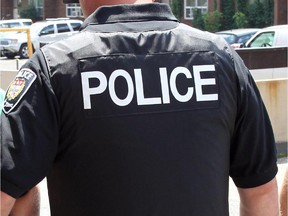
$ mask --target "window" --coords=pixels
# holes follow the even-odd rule
[[[21,26],[22,25],[18,22],[12,22],[14,23],[11,22],[9,23],[7,23],[3,24],[3,27],[6,28],[13,28]]]
[[[193,11],[197,9],[202,11],[200,12],[203,14],[207,13],[208,9],[208,0],[185,0],[184,3],[185,9],[184,11],[185,19],[193,19]]]
[[[33,0],[34,5],[35,5],[37,17],[43,17],[43,0]]]
[[[249,47],[271,47],[273,43],[274,39],[275,32],[265,32],[261,34],[260,34],[250,43]]]
[[[41,29],[40,35],[44,35],[53,34],[54,32],[54,25],[49,25],[46,27],[42,30]]]
[[[71,23],[71,25],[74,31],[78,31],[80,29],[81,25],[81,23]]]
[[[66,16],[69,17],[83,17],[82,11],[80,5],[81,4],[75,3],[74,4],[70,3],[72,4],[67,4],[66,9]]]
[[[70,30],[68,24],[64,23],[60,23],[62,24],[57,24],[57,27],[58,33],[70,32]]]
[[[240,43],[244,43],[248,41],[251,37],[253,34],[248,34],[250,35],[244,35],[240,37],[239,38],[237,42]]]
[[[221,34],[223,33],[219,34],[220,35],[230,44],[231,44],[235,43],[236,39],[236,36],[232,34]]]
[[[25,26],[29,26],[33,23],[29,22],[23,22],[23,25]]]

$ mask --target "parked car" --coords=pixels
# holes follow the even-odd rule
[[[259,31],[244,44],[243,47],[248,47],[246,48],[255,47],[280,47],[278,46],[288,47],[288,25],[275,25],[277,26],[273,26],[265,28]]]
[[[12,28],[27,27],[31,25],[32,24],[32,20],[30,19],[11,19],[7,20],[0,20],[0,29],[5,28]],[[0,45],[3,38],[9,34],[11,33],[1,32],[0,33]],[[0,56],[3,56],[3,54],[1,50],[0,51]]]
[[[0,28],[8,28],[25,27],[30,26],[32,24],[32,20],[30,19],[11,19],[9,20],[0,20]]]
[[[72,20],[64,18],[60,18],[56,19],[47,19],[47,20],[34,23],[30,26],[30,33],[33,50],[34,51],[40,48],[40,44],[45,44],[60,40],[68,37],[78,32],[82,22],[81,20]],[[25,32],[15,32],[17,33],[10,34],[6,36],[1,39],[0,49],[4,54],[8,58],[13,58],[18,55],[22,58],[29,58],[28,52],[27,35]]]
[[[248,41],[256,32],[260,30],[259,28],[245,28],[241,29],[235,29],[223,31],[217,32],[215,33],[221,36],[234,48],[240,48],[241,44],[242,44]]]

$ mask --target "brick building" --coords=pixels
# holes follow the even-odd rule
[[[51,18],[62,17],[79,18],[83,19],[81,12],[79,4],[70,4],[66,5],[62,3],[62,0],[0,0],[0,7],[1,5],[0,15],[1,19],[11,19],[19,17],[18,12],[18,6],[20,2],[22,6],[31,3],[35,5],[39,19]],[[192,12],[195,7],[200,8],[204,14],[209,11],[213,11],[216,7],[221,12],[221,2],[224,0],[195,0],[195,5],[188,5],[192,1],[184,0],[184,6],[183,10],[185,15],[181,21],[185,22],[189,24],[192,23],[193,12]],[[283,24],[287,24],[287,0],[274,0],[274,25]],[[160,2],[171,4],[173,0],[160,0]]]
[[[20,7],[24,7],[32,3],[35,7],[37,12],[38,19],[55,18],[64,17],[77,18],[81,18],[82,16],[81,10],[79,4],[70,4],[66,5],[61,1],[63,0],[0,0],[0,19],[12,19],[19,18],[19,13]]]

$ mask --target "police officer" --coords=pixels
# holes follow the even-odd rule
[[[145,0],[80,0],[81,6],[86,19],[79,34],[44,47],[39,51],[23,66],[7,91],[1,122],[2,126],[2,181],[1,188],[8,205],[47,176],[51,215],[107,215],[140,216],[144,215],[173,216],[199,215],[208,216],[228,216],[228,184],[230,175],[238,188],[241,200],[241,215],[278,216],[278,197],[275,176],[277,172],[274,138],[269,118],[252,77],[240,58],[223,40],[213,34],[197,30],[178,22],[167,5]]]

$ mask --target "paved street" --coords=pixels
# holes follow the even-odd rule
[[[6,59],[6,57],[0,57],[0,71],[5,69],[6,70],[10,71],[15,70],[17,70],[28,60],[24,59]]]

